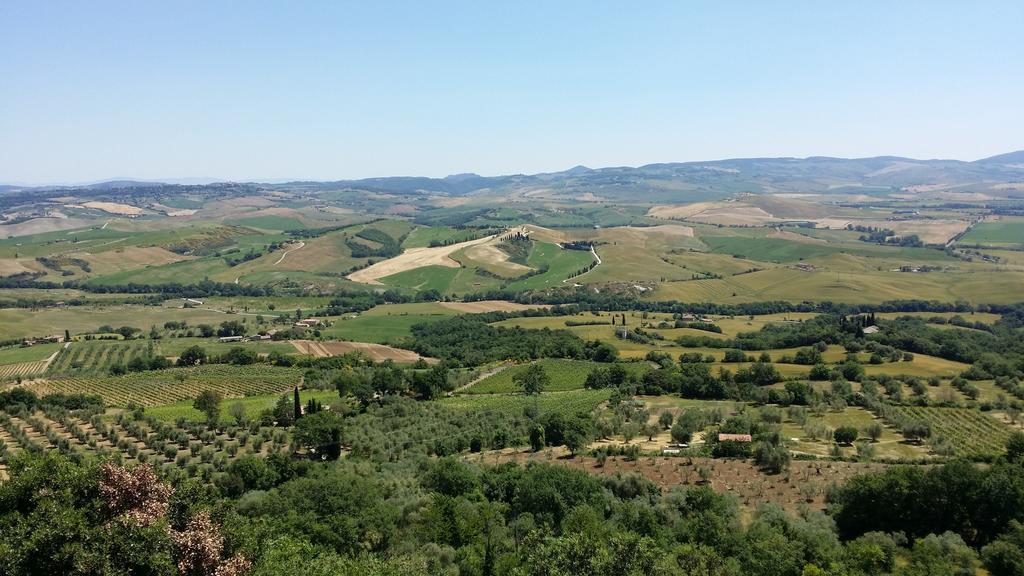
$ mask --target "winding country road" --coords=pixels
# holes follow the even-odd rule
[[[275,266],[281,263],[289,253],[293,252],[302,248],[306,245],[301,240],[296,247],[285,251],[280,257],[274,264]]]

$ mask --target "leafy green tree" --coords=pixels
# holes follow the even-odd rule
[[[230,349],[221,359],[222,362],[234,365],[250,365],[259,361],[259,354],[254,350],[238,346]]]
[[[221,323],[217,331],[217,335],[221,337],[244,336],[246,332],[246,329],[243,323],[237,320],[229,320]]]
[[[857,438],[859,434],[857,428],[850,426],[842,426],[834,430],[833,434],[833,438],[838,444],[847,445],[851,445]]]
[[[912,421],[904,424],[902,428],[903,435],[910,441],[919,443],[925,439],[929,438],[932,434],[931,427],[927,422],[921,421]]]
[[[1024,456],[1024,432],[1016,431],[1011,434],[1006,443],[1006,456],[1009,461],[1014,462],[1020,462]]]
[[[218,422],[220,414],[220,407],[223,400],[223,396],[220,392],[211,390],[204,390],[194,399],[193,407],[205,414],[209,423],[214,425]]]
[[[208,358],[207,354],[203,348],[197,345],[193,345],[185,349],[178,358],[177,363],[178,366],[193,366],[206,363]]]
[[[228,476],[234,476],[238,479],[243,491],[256,490],[268,490],[276,486],[280,479],[278,471],[263,458],[253,455],[245,455],[235,460],[228,466],[227,471]],[[235,496],[241,495],[239,491]]]
[[[545,447],[545,428],[538,424],[531,427],[530,432],[529,440],[531,448],[534,452],[538,452]]]
[[[545,388],[550,382],[550,378],[544,368],[539,364],[530,364],[526,369],[518,372],[512,377],[513,383],[523,391],[527,395],[538,395],[542,393]]]
[[[566,424],[564,430],[564,444],[570,451],[574,455],[587,446],[593,440],[593,432],[591,420],[588,416],[582,415],[578,415],[574,417],[566,420]]]
[[[340,455],[343,430],[343,420],[341,416],[329,411],[322,411],[315,414],[305,416],[295,424],[295,437],[298,442],[318,457],[328,460],[336,460]]]
[[[442,362],[435,365],[427,370],[414,372],[412,379],[412,388],[423,400],[430,400],[438,397],[446,391],[450,390],[448,374],[449,369],[446,364]]]
[[[883,426],[877,422],[873,422],[866,426],[864,430],[864,434],[870,438],[872,442],[877,442],[881,437],[883,433]]]
[[[984,566],[992,576],[1024,576],[1024,526],[1018,520],[1012,520],[1009,525],[1008,530],[994,541],[981,549],[981,558]]]
[[[909,559],[909,565],[900,571],[901,576],[928,576],[937,575],[962,576],[975,576],[977,569],[978,560],[976,552],[966,545],[960,536],[950,531],[939,535],[931,534],[914,542]]]
[[[276,421],[278,426],[287,427],[295,423],[293,401],[287,394],[283,394],[277,401],[273,410],[273,420]]]
[[[245,405],[240,401],[231,404],[228,409],[229,415],[236,420],[236,424],[240,427],[245,427],[248,422]]]
[[[659,416],[658,422],[662,429],[667,430],[671,428],[673,423],[674,417],[672,413],[668,411],[663,411]]]
[[[431,463],[421,478],[421,483],[426,490],[447,496],[454,497],[470,494],[480,488],[480,480],[478,470],[460,459],[452,457],[438,459]]]

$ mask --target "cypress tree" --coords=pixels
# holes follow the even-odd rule
[[[296,422],[302,415],[299,391],[297,385],[294,388],[294,418]]]

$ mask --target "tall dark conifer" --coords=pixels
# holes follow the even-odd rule
[[[296,422],[302,415],[302,411],[301,407],[299,391],[297,385],[294,388],[294,418]]]

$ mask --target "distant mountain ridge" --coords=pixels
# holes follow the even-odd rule
[[[598,168],[579,166],[553,173],[483,176],[473,173],[454,174],[443,178],[408,176],[326,181],[313,181],[181,184],[122,179],[79,186],[0,186],[0,194],[46,190],[92,191],[181,186],[201,190],[204,186],[219,187],[236,184],[274,189],[319,190],[354,189],[393,194],[433,194],[457,196],[535,189],[568,197],[585,193],[612,200],[636,199],[639,194],[649,201],[670,200],[682,191],[689,201],[741,193],[825,193],[861,188],[870,191],[922,185],[968,191],[984,191],[994,184],[1024,181],[1024,149],[974,161],[939,159],[923,160],[893,156],[846,159],[820,156],[801,158],[745,158]]]

